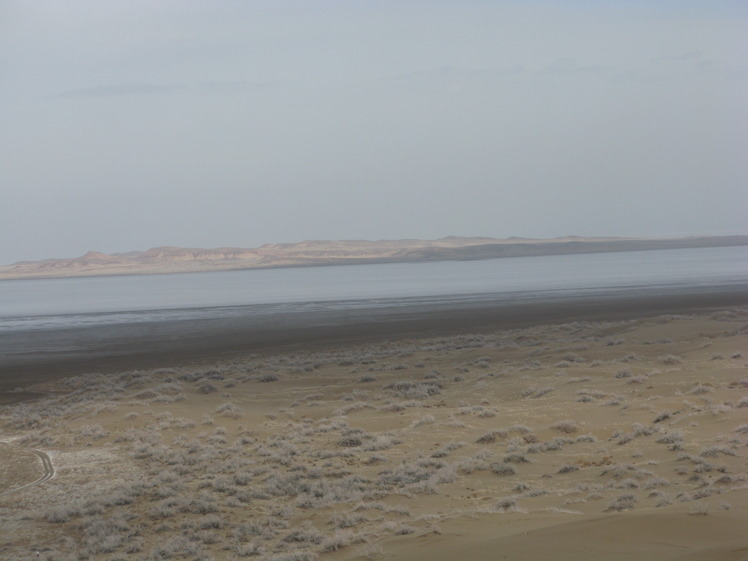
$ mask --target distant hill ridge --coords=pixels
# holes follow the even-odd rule
[[[670,239],[597,237],[591,238],[572,236],[550,239],[463,237],[452,236],[436,240],[390,240],[368,241],[361,240],[329,241],[311,240],[294,243],[266,244],[257,248],[224,247],[211,249],[171,247],[158,247],[143,251],[113,254],[90,251],[81,257],[18,263],[0,267],[0,279],[44,278],[114,275],[154,274],[265,268],[454,260],[473,260],[509,257],[611,252],[748,245],[748,236],[735,235],[715,237],[693,237]]]

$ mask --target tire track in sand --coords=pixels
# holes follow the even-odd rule
[[[30,452],[37,456],[40,460],[44,471],[43,475],[37,479],[31,482],[16,488],[0,493],[0,498],[22,490],[42,483],[51,479],[56,475],[56,471],[50,457],[46,453],[36,449],[31,449],[17,448],[20,450],[25,450]],[[10,443],[4,442],[2,443],[12,446]]]

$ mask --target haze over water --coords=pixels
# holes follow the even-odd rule
[[[177,319],[230,317],[243,314],[306,311],[318,309],[351,309],[387,306],[482,297],[504,298],[523,293],[523,297],[541,298],[551,292],[573,293],[591,291],[678,286],[716,286],[748,281],[748,247],[726,247],[573,255],[509,258],[474,261],[389,264],[254,270],[164,275],[101,277],[4,281],[0,283],[0,331],[53,328]]]

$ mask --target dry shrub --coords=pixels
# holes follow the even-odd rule
[[[564,420],[553,424],[551,427],[553,429],[564,434],[573,434],[577,432],[578,426],[576,422],[572,420]]]
[[[637,502],[633,494],[626,494],[618,497],[609,502],[605,510],[606,512],[627,510],[633,508]]]

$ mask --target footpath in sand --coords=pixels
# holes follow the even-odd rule
[[[440,338],[400,340],[326,350],[237,359],[212,366],[78,376],[45,385],[45,398],[0,407],[5,469],[0,470],[0,559],[25,559],[38,549],[43,560],[210,560],[267,559],[275,561],[381,559],[395,560],[602,559],[630,560],[747,559],[748,550],[748,308],[736,308],[700,314],[608,322],[580,322]],[[45,474],[34,449],[49,455],[57,472],[53,479],[37,482]]]

